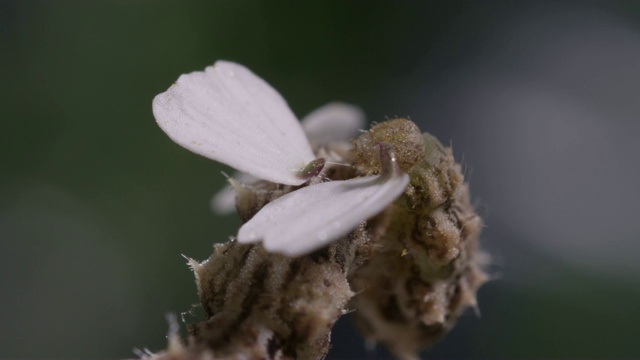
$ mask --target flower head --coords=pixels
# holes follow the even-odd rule
[[[171,139],[189,150],[225,164],[259,179],[287,185],[301,185],[321,172],[325,163],[324,159],[316,157],[303,128],[280,94],[263,80],[241,65],[224,61],[219,61],[203,71],[183,75],[167,91],[156,96],[153,102],[153,112],[159,125]],[[392,151],[385,144],[379,144],[380,160],[383,170],[381,174],[341,181],[325,182],[301,188],[285,195],[268,204],[240,228],[237,240],[242,243],[262,242],[267,250],[293,256],[303,255],[326,245],[349,233],[360,223],[382,211],[403,192],[408,182],[408,176],[399,169]],[[316,125],[307,125],[307,134],[315,134],[317,141],[329,141],[323,136],[342,127],[334,122],[334,130]]]

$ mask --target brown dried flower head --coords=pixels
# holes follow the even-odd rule
[[[221,120],[206,120],[213,114],[255,114],[249,104],[258,104],[266,114],[257,120],[240,120],[247,122],[273,120],[273,116],[291,113],[266,103],[270,101],[283,101],[272,88],[240,65],[220,62],[203,73],[184,75],[171,89],[154,100],[154,114],[165,131],[177,142],[194,151],[236,167],[255,177],[242,181],[230,180],[238,213],[245,223],[240,230],[237,241],[214,245],[213,255],[203,262],[190,260],[206,319],[189,327],[189,337],[183,341],[173,340],[167,350],[150,357],[159,358],[265,359],[322,359],[329,351],[331,328],[339,317],[352,310],[355,322],[367,340],[384,345],[399,358],[412,359],[451,329],[462,312],[469,307],[477,307],[476,291],[488,279],[481,266],[487,257],[477,248],[481,221],[470,204],[467,185],[450,149],[406,119],[394,119],[379,123],[349,142],[344,135],[362,124],[362,113],[357,108],[343,104],[332,104],[307,116],[300,131],[289,129],[291,122],[267,133],[256,132],[256,141],[273,145],[267,152],[279,150],[273,142],[290,140],[302,133],[310,152],[297,159],[270,160],[267,168],[254,169],[251,164],[236,165],[251,154],[225,156],[226,146],[239,151],[231,134],[221,147],[202,137],[202,132],[227,134],[231,126]],[[299,164],[301,171],[290,173],[292,164]],[[293,139],[294,147],[304,147],[299,139]],[[221,101],[241,103],[225,106]],[[242,151],[253,152],[252,144]]]

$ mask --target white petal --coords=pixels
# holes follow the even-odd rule
[[[195,72],[183,75],[167,91],[156,96],[153,102],[153,113],[159,125],[175,142],[196,153],[220,162],[259,178],[282,184],[299,185],[307,180],[297,177],[297,172],[315,158],[309,143],[297,119],[279,93],[263,80],[241,65],[219,60],[215,65],[206,68],[204,72]]]
[[[357,225],[380,212],[402,194],[409,180],[408,174],[401,173],[394,162],[395,170],[390,174],[385,174],[341,181],[332,181],[306,187],[287,194],[268,204],[239,229],[238,238],[239,243],[252,243],[262,240],[265,248],[271,252],[281,253],[290,256],[298,256],[310,253],[344,236],[353,230]]]
[[[216,214],[221,215],[227,215],[236,211],[236,193],[231,185],[227,185],[211,199],[211,207]],[[259,179],[247,174],[238,172],[231,177],[244,184],[255,184]]]
[[[233,213],[235,209],[236,200],[235,197],[235,192],[231,186],[227,185],[221,190],[217,193],[214,196],[211,200],[211,207],[214,212],[219,215],[227,215]]]
[[[310,141],[321,144],[331,142],[349,140],[356,135],[358,131],[364,127],[365,123],[365,114],[359,107],[344,103],[334,102],[323,106],[306,115],[302,120],[302,126]]]

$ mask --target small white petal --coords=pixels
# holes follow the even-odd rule
[[[233,213],[235,210],[236,198],[235,200],[236,195],[235,192],[231,186],[227,185],[215,195],[211,200],[211,207],[214,212],[219,215],[227,215]]]
[[[236,211],[236,193],[232,186],[227,185],[211,198],[211,207],[216,214],[221,215],[227,215]],[[256,183],[259,179],[247,174],[238,172],[231,176],[241,183],[248,185]]]
[[[224,61],[219,61],[202,71],[183,75],[167,91],[156,96],[153,102],[153,113],[159,125],[175,142],[194,152],[259,178],[282,184],[299,185],[307,181],[298,176],[298,171],[315,158],[310,145],[297,119],[279,93],[263,80],[241,65]]]
[[[351,232],[358,224],[379,213],[404,192],[409,180],[408,175],[399,171],[394,159],[394,171],[385,174],[341,181],[332,181],[306,187],[287,194],[268,204],[239,229],[238,238],[239,243],[252,243],[262,240],[267,251],[293,256],[304,255],[329,244]]]
[[[321,144],[332,142],[350,140],[365,124],[365,114],[359,107],[344,103],[334,102],[323,106],[311,112],[302,119],[302,126],[310,141]]]

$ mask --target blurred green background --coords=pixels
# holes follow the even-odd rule
[[[495,259],[490,271],[496,279],[480,290],[481,319],[468,312],[451,334],[428,353],[436,357],[603,357],[640,358],[637,325],[640,321],[638,190],[640,62],[640,2],[351,1],[274,2],[230,1],[116,1],[2,1],[0,10],[0,357],[132,358],[132,348],[163,349],[167,327],[164,314],[188,311],[197,301],[195,285],[181,253],[200,260],[209,256],[212,243],[225,241],[239,226],[238,218],[213,216],[209,206],[210,197],[224,184],[221,165],[192,154],[170,141],[154,122],[150,100],[171,85],[180,74],[202,69],[219,58],[243,63],[279,90],[299,117],[325,103],[339,100],[361,105],[371,122],[398,115],[408,116],[446,143],[453,143],[457,157],[464,160],[475,201],[487,224],[482,240]],[[368,352],[346,318],[338,323],[330,358],[389,358],[385,351]]]

